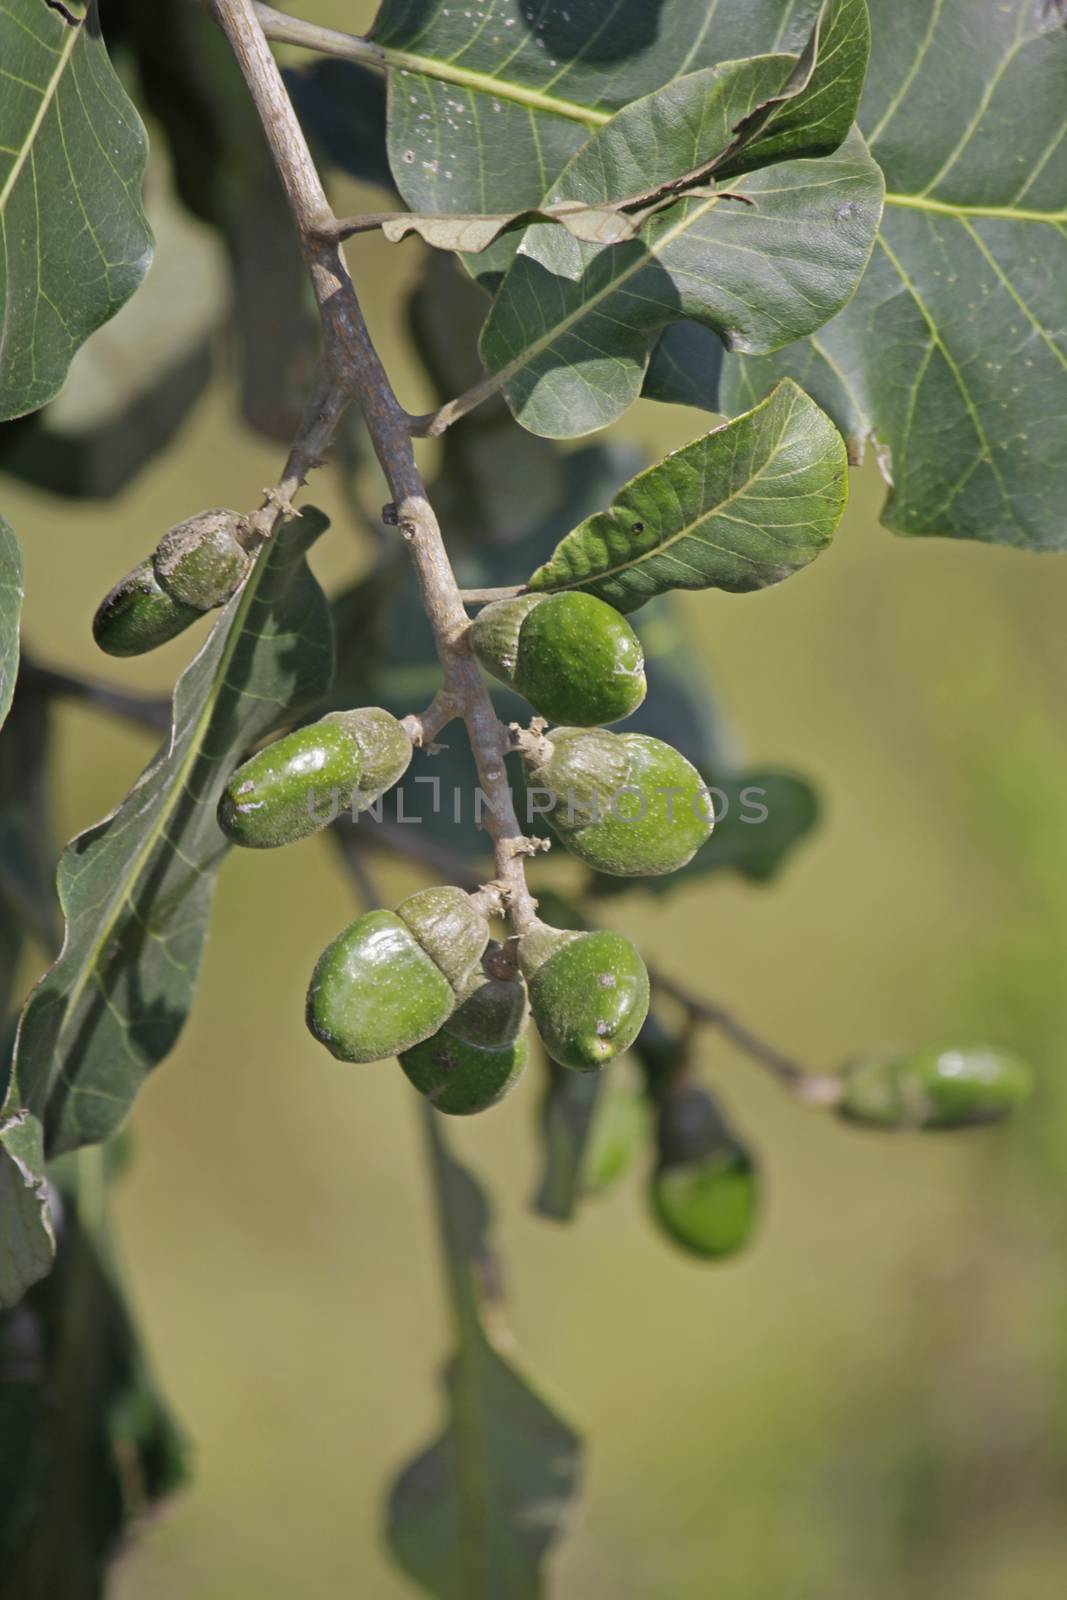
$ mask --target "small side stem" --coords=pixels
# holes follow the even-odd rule
[[[654,969],[649,972],[653,987],[685,1008],[692,1022],[716,1028],[742,1051],[766,1069],[797,1098],[813,1106],[831,1106],[841,1098],[842,1081],[834,1075],[817,1074],[762,1039],[725,1008],[694,993],[682,984]]]

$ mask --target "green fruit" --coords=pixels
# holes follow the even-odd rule
[[[345,712],[335,712],[268,745],[236,770],[220,798],[217,815],[220,826],[232,842],[250,848],[273,848],[313,835],[347,810],[363,810],[402,777],[411,759],[412,743],[399,722],[381,708],[367,707]]]
[[[844,1095],[837,1108],[840,1115],[851,1121],[876,1127],[896,1129],[951,1129],[993,1122],[1009,1115],[1031,1093],[1032,1075],[1028,1066],[1012,1053],[977,1046],[968,1050],[927,1048],[905,1055],[875,1058],[857,1063],[845,1074]]]
[[[529,784],[547,790],[555,799],[546,819],[565,847],[594,870],[617,876],[652,876],[670,873],[685,865],[712,833],[713,814],[706,786],[698,771],[676,750],[658,739],[639,734],[562,728],[553,730],[530,758]]]
[[[155,575],[161,587],[177,601],[201,611],[210,610],[225,603],[238,587],[252,564],[252,557],[236,537],[244,522],[236,512],[223,508],[216,508],[202,513],[173,527],[162,537],[152,558]]]
[[[402,902],[395,911],[372,911],[357,919],[326,948],[315,967],[307,997],[307,1021],[310,1031],[340,1060],[366,1062],[401,1054],[436,1033],[452,1014],[488,944],[490,926],[468,895],[455,887],[419,891]]]
[[[551,721],[587,727],[614,722],[631,715],[645,699],[646,686],[642,645],[627,620],[612,606],[588,594],[573,592],[553,595],[530,595],[492,603],[479,613],[472,626],[471,639],[476,656],[486,670],[527,698],[534,710]]]
[[[649,977],[639,954],[628,939],[614,932],[570,933],[536,922],[520,946],[520,961],[528,983],[532,1016],[548,1054],[561,1065],[581,1071],[596,1071],[632,1044],[647,1014],[649,1002]]]
[[[134,656],[154,649],[174,638],[199,618],[202,613],[198,609],[178,602],[162,589],[156,579],[151,560],[147,559],[118,581],[101,603],[93,619],[92,630],[97,646],[110,655],[118,657]]]
[[[661,1107],[659,1129],[660,1160],[649,1185],[649,1201],[654,1217],[671,1239],[687,1251],[706,1259],[720,1259],[735,1253],[746,1243],[754,1225],[758,1206],[758,1174],[749,1152],[729,1130],[708,1095],[700,1088],[684,1085],[670,1091]]]
[[[521,979],[503,980],[478,972],[451,1017],[438,1033],[400,1055],[400,1064],[410,1082],[441,1112],[458,1116],[479,1113],[504,1099],[524,1071],[528,1055],[525,989]]]
[[[326,948],[316,964],[307,995],[307,1021],[310,1031],[335,1056],[343,1061],[370,1062],[396,1055],[434,1034],[449,1017],[456,1002],[451,984],[423,949],[409,928],[394,911],[372,911],[357,919]]]
[[[644,1146],[649,1132],[648,1107],[644,1095],[629,1089],[604,1092],[597,1106],[582,1163],[581,1188],[586,1196],[597,1196],[612,1187],[629,1169]]]

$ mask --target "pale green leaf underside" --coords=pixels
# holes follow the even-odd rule
[[[47,1200],[47,1184],[44,1175],[40,1124],[23,1110],[14,1114],[0,1111],[0,1310],[16,1305],[30,1286],[50,1270],[54,1254],[55,1240]]]
[[[451,4],[451,0],[384,0],[372,34],[389,58],[389,156],[394,176],[404,200],[418,212],[505,212],[537,204],[590,133],[623,107],[685,74],[725,61],[782,51],[799,51],[812,30],[820,0],[723,0],[694,8],[693,0],[573,0],[565,5],[531,6],[524,0],[485,0],[477,7]],[[479,270],[498,269],[510,259],[514,244],[506,240],[478,262]]]
[[[332,637],[327,604],[303,557],[303,549],[327,524],[322,514],[309,508],[264,550],[246,583],[220,615],[211,635],[176,685],[172,738],[110,817],[73,841],[62,855],[57,881],[67,926],[62,954],[33,991],[22,1016],[15,1067],[22,1101],[44,1123],[48,1154],[107,1138],[123,1120],[144,1077],[172,1048],[191,1004],[217,870],[227,846],[214,815],[222,787],[247,748],[328,690],[332,669]]]
[[[749,405],[787,372],[809,389],[844,428],[856,457],[872,433],[892,485],[883,520],[900,533],[959,536],[1036,550],[1067,550],[1067,31],[1056,7],[1033,3],[979,6],[965,0],[871,0],[875,48],[860,121],[886,174],[889,193],[878,245],[857,296],[839,316],[809,339],[772,357],[726,361],[722,398],[726,410]]]
[[[847,461],[844,443],[828,418],[798,386],[785,380],[760,406],[674,453],[624,486],[608,510],[589,517],[562,541],[549,561],[534,573],[528,587],[541,592],[580,588],[628,612],[665,590],[716,588],[743,593],[779,582],[812,561],[829,544],[847,499]]]
[[[455,1318],[458,1346],[446,1372],[448,1418],[440,1436],[399,1475],[389,1497],[387,1534],[395,1559],[424,1590],[441,1600],[536,1600],[544,1594],[543,1559],[560,1532],[579,1474],[580,1440],[529,1383],[515,1363],[499,1351],[487,1326],[478,1286],[491,1280],[493,1268],[485,1236],[489,1213],[483,1193],[468,1172],[452,1159],[431,1119],[431,1146],[447,1273]],[[437,1116],[426,1106],[426,1119]]]
[[[15,534],[4,518],[0,515],[0,728],[10,708],[17,675],[19,654],[19,630],[23,588],[20,552]]]
[[[734,350],[769,351],[826,322],[853,292],[866,267],[881,212],[882,179],[856,132],[831,157],[783,162],[732,182],[731,188],[756,202],[752,207],[725,198],[686,199],[651,220],[632,243],[594,251],[548,226],[529,229],[482,330],[481,353],[487,369],[499,379],[512,410],[526,428],[551,437],[573,437],[610,424],[639,396],[655,343],[667,323],[688,319],[710,326]],[[648,138],[630,143],[631,124],[643,121],[641,102],[614,121],[561,177],[555,192],[588,198],[584,182],[603,169],[599,145],[619,139],[633,163],[651,164],[662,143],[654,123],[643,129]],[[662,92],[662,96],[684,95],[688,80]],[[687,125],[671,117],[678,139]]]
[[[121,307],[141,282],[151,259],[152,239],[139,199],[148,146],[143,127],[111,66],[100,34],[95,5],[49,6],[42,0],[5,0],[0,10],[0,418],[10,418],[40,407],[60,390],[72,357],[87,337]]]

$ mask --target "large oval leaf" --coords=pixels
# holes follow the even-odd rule
[[[250,576],[220,616],[207,642],[177,683],[171,739],[113,814],[69,844],[58,867],[58,887],[67,925],[62,954],[31,994],[21,1020],[15,1064],[20,1102],[43,1121],[49,1155],[107,1138],[121,1124],[144,1077],[173,1048],[191,1003],[216,874],[227,845],[214,816],[221,789],[245,749],[327,691],[332,671],[332,635],[327,604],[302,555],[327,522],[322,514],[306,507],[300,519],[286,524],[261,554]]]
[[[86,338],[121,307],[141,282],[151,259],[152,238],[139,200],[148,147],[143,126],[110,65],[100,33],[96,5],[74,0],[62,5],[36,0],[8,0],[0,10],[0,60],[3,64],[0,100],[0,418],[10,418],[40,407],[60,390],[73,355]]]
[[[628,612],[664,590],[714,587],[741,593],[777,583],[810,562],[829,544],[847,500],[847,458],[843,440],[823,412],[793,382],[785,381],[758,407],[674,453],[624,486],[608,510],[589,517],[561,542],[551,559],[531,576],[530,590],[583,589]]]
[[[886,211],[870,268],[852,304],[816,335],[772,358],[727,361],[722,400],[727,410],[751,404],[785,372],[803,382],[841,424],[857,458],[872,433],[892,487],[882,519],[897,532],[965,537],[1037,550],[1067,550],[1067,454],[1064,450],[1067,386],[1067,36],[1061,7],[1040,0],[1012,5],[973,5],[970,0],[870,0],[874,30],[873,64],[860,118],[887,179]]]

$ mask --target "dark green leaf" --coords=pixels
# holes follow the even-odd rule
[[[100,1212],[103,1179],[95,1167],[89,1181],[73,1182],[74,1173],[56,1174],[63,1193],[56,1270],[0,1321],[0,1555],[5,1593],[59,1600],[103,1600],[109,1564],[134,1526],[180,1486],[185,1476],[185,1444],[158,1391],[129,1311]]]
[[[58,948],[56,929],[55,858],[51,828],[51,797],[48,766],[52,720],[48,698],[34,683],[25,665],[0,744],[0,906],[9,925],[34,938],[50,954]]]
[[[19,633],[21,610],[24,594],[20,553],[16,536],[4,518],[0,515],[0,728],[5,721],[13,698],[19,658]]]
[[[860,119],[887,179],[886,209],[874,257],[856,297],[842,313],[812,338],[769,359],[728,360],[722,398],[727,409],[749,405],[786,372],[801,381],[837,419],[858,458],[872,433],[892,489],[882,519],[898,533],[963,537],[1039,550],[1067,549],[1067,458],[1062,445],[1067,410],[1067,227],[1067,37],[1059,11],[1042,3],[976,6],[969,0],[943,0],[935,6],[871,0],[874,39],[872,67]]]
[[[594,514],[564,539],[549,562],[534,572],[528,587],[542,591],[584,589],[628,612],[664,590],[715,587],[741,593],[778,582],[809,563],[829,544],[847,499],[847,463],[843,441],[818,407],[795,385],[786,381],[760,406],[671,455],[635,479],[616,496],[609,511]]]
[[[153,241],[139,201],[148,144],[140,121],[111,67],[100,33],[95,4],[48,5],[39,0],[10,0],[0,12],[0,57],[5,85],[0,100],[0,365],[0,418],[10,418],[38,408],[59,392],[77,347],[133,294],[149,266]]]
[[[488,1205],[474,1178],[449,1155],[432,1110],[427,1107],[437,1204],[458,1347],[447,1371],[448,1420],[439,1438],[403,1471],[389,1494],[388,1539],[399,1565],[426,1591],[442,1600],[532,1600],[544,1594],[542,1562],[558,1535],[578,1478],[580,1443],[573,1431],[528,1384],[514,1363],[499,1352],[482,1309],[497,1296],[499,1274],[487,1243]]]
[[[43,1163],[42,1132],[39,1121],[26,1111],[10,1106],[0,1110],[0,1308],[13,1307],[31,1285],[47,1274],[52,1264],[55,1243]]]
[[[6,471],[55,493],[83,497],[109,497],[119,492],[171,439],[210,381],[213,368],[212,347],[229,316],[225,258],[214,235],[185,212],[162,186],[164,177],[157,157],[150,166],[150,214],[157,244],[154,266],[140,292],[76,354],[63,392],[42,412],[5,431],[0,461]]]
[[[603,1087],[601,1073],[577,1073],[545,1058],[549,1081],[541,1111],[543,1163],[532,1207],[536,1212],[555,1221],[573,1221],[581,1195],[583,1162]]]
[[[710,411],[718,410],[719,383],[724,353],[723,343],[713,331],[697,323],[680,322],[668,325],[654,347],[642,388],[643,396],[666,403],[687,405]]]
[[[283,74],[289,93],[306,134],[329,161],[350,176],[392,191],[394,187],[386,150],[386,90],[382,75],[356,63],[324,58],[307,67],[286,69]]]
[[[216,873],[226,847],[214,814],[220,791],[246,748],[325,694],[332,668],[332,642],[327,605],[302,554],[327,521],[309,507],[263,550],[248,580],[220,615],[214,630],[176,686],[172,738],[112,815],[71,842],[61,860],[57,882],[68,926],[63,953],[32,994],[22,1017],[15,1065],[22,1102],[44,1121],[49,1154],[107,1138],[121,1123],[145,1074],[173,1047],[191,1002]]]
[[[576,477],[556,447],[516,426],[502,397],[494,396],[449,428],[442,441],[441,465],[431,487],[431,497],[451,547],[474,553],[500,546],[501,562],[507,549],[559,516],[578,491]],[[428,259],[422,281],[411,298],[409,316],[415,345],[441,403],[479,382],[485,374],[477,355],[477,337],[488,307],[486,295],[449,257],[436,253]],[[472,585],[498,582],[484,571],[472,578],[468,569],[464,579]],[[510,578],[524,579],[528,573],[511,562]]]

